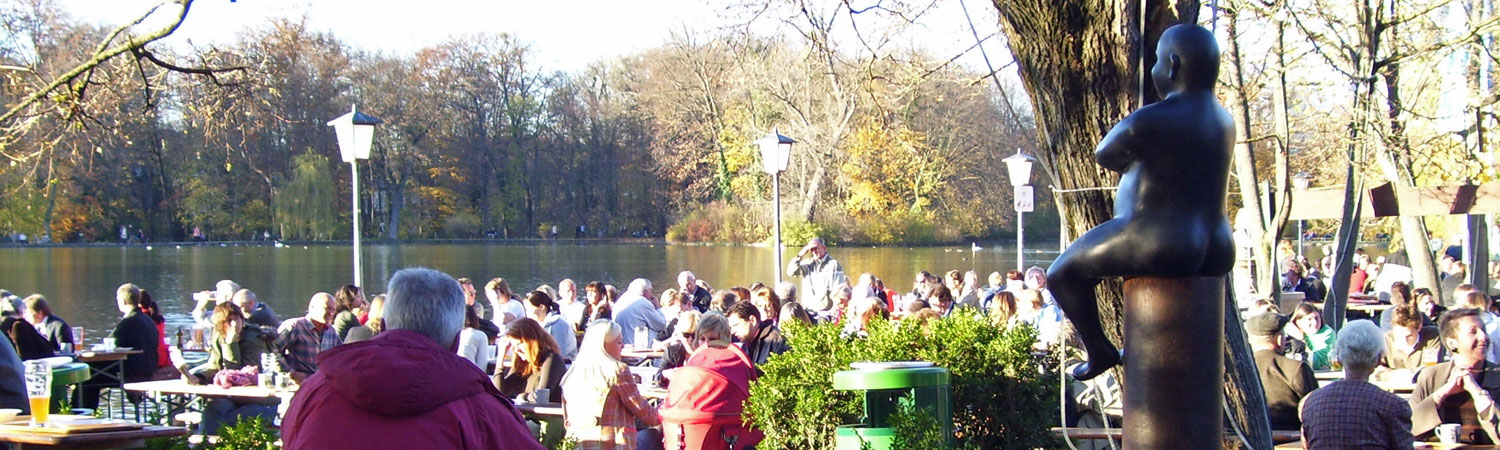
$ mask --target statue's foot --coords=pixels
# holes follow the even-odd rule
[[[1108,352],[1090,353],[1089,360],[1075,367],[1072,372],[1074,378],[1081,381],[1091,379],[1107,371],[1120,363],[1122,358],[1120,354],[1113,351]]]

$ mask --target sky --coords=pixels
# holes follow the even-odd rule
[[[673,30],[703,32],[735,23],[725,16],[728,0],[494,0],[196,0],[184,26],[165,41],[170,45],[228,43],[245,29],[262,25],[277,17],[307,17],[312,29],[327,31],[355,47],[403,55],[455,35],[485,32],[506,32],[531,45],[538,63],[553,70],[576,71],[595,61],[617,57],[660,46]],[[938,7],[897,38],[902,43],[924,48],[945,59],[964,52],[958,63],[982,72],[985,64],[977,51],[965,51],[975,42],[959,5],[966,4],[981,37],[994,33],[998,26],[996,13],[988,1],[941,0]],[[60,0],[61,5],[84,22],[119,25],[140,15],[160,0]],[[999,39],[988,39],[984,46],[997,66],[1009,60]],[[754,29],[763,34],[784,32],[772,21],[764,21]],[[875,0],[854,0],[855,5],[874,4]]]

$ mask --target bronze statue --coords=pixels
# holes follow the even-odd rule
[[[1194,25],[1176,25],[1164,32],[1159,41],[1151,76],[1164,99],[1133,112],[1110,131],[1096,149],[1096,160],[1104,167],[1123,173],[1115,202],[1114,218],[1083,234],[1059,256],[1048,272],[1049,286],[1060,308],[1075,325],[1090,360],[1073,371],[1076,378],[1087,380],[1118,364],[1122,358],[1101,327],[1094,288],[1105,277],[1165,277],[1224,276],[1232,267],[1235,252],[1231,228],[1225,212],[1228,173],[1235,136],[1233,120],[1214,95],[1220,53],[1212,32]],[[1204,321],[1222,321],[1221,317],[1203,317]],[[1174,308],[1173,304],[1161,304],[1160,308]]]

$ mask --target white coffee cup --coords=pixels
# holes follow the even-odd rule
[[[116,346],[116,342],[115,338],[111,337],[101,338],[101,345],[105,351],[111,351],[115,350]]]
[[[1442,424],[1437,427],[1435,433],[1442,443],[1453,444],[1458,443],[1458,437],[1461,425],[1454,423],[1445,423],[1447,424]]]
[[[534,391],[534,403],[550,403],[550,389],[546,388],[539,388]]]

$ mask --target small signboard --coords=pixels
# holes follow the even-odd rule
[[[1034,212],[1034,195],[1033,186],[1027,185],[1015,187],[1014,204],[1014,210],[1018,212]]]

